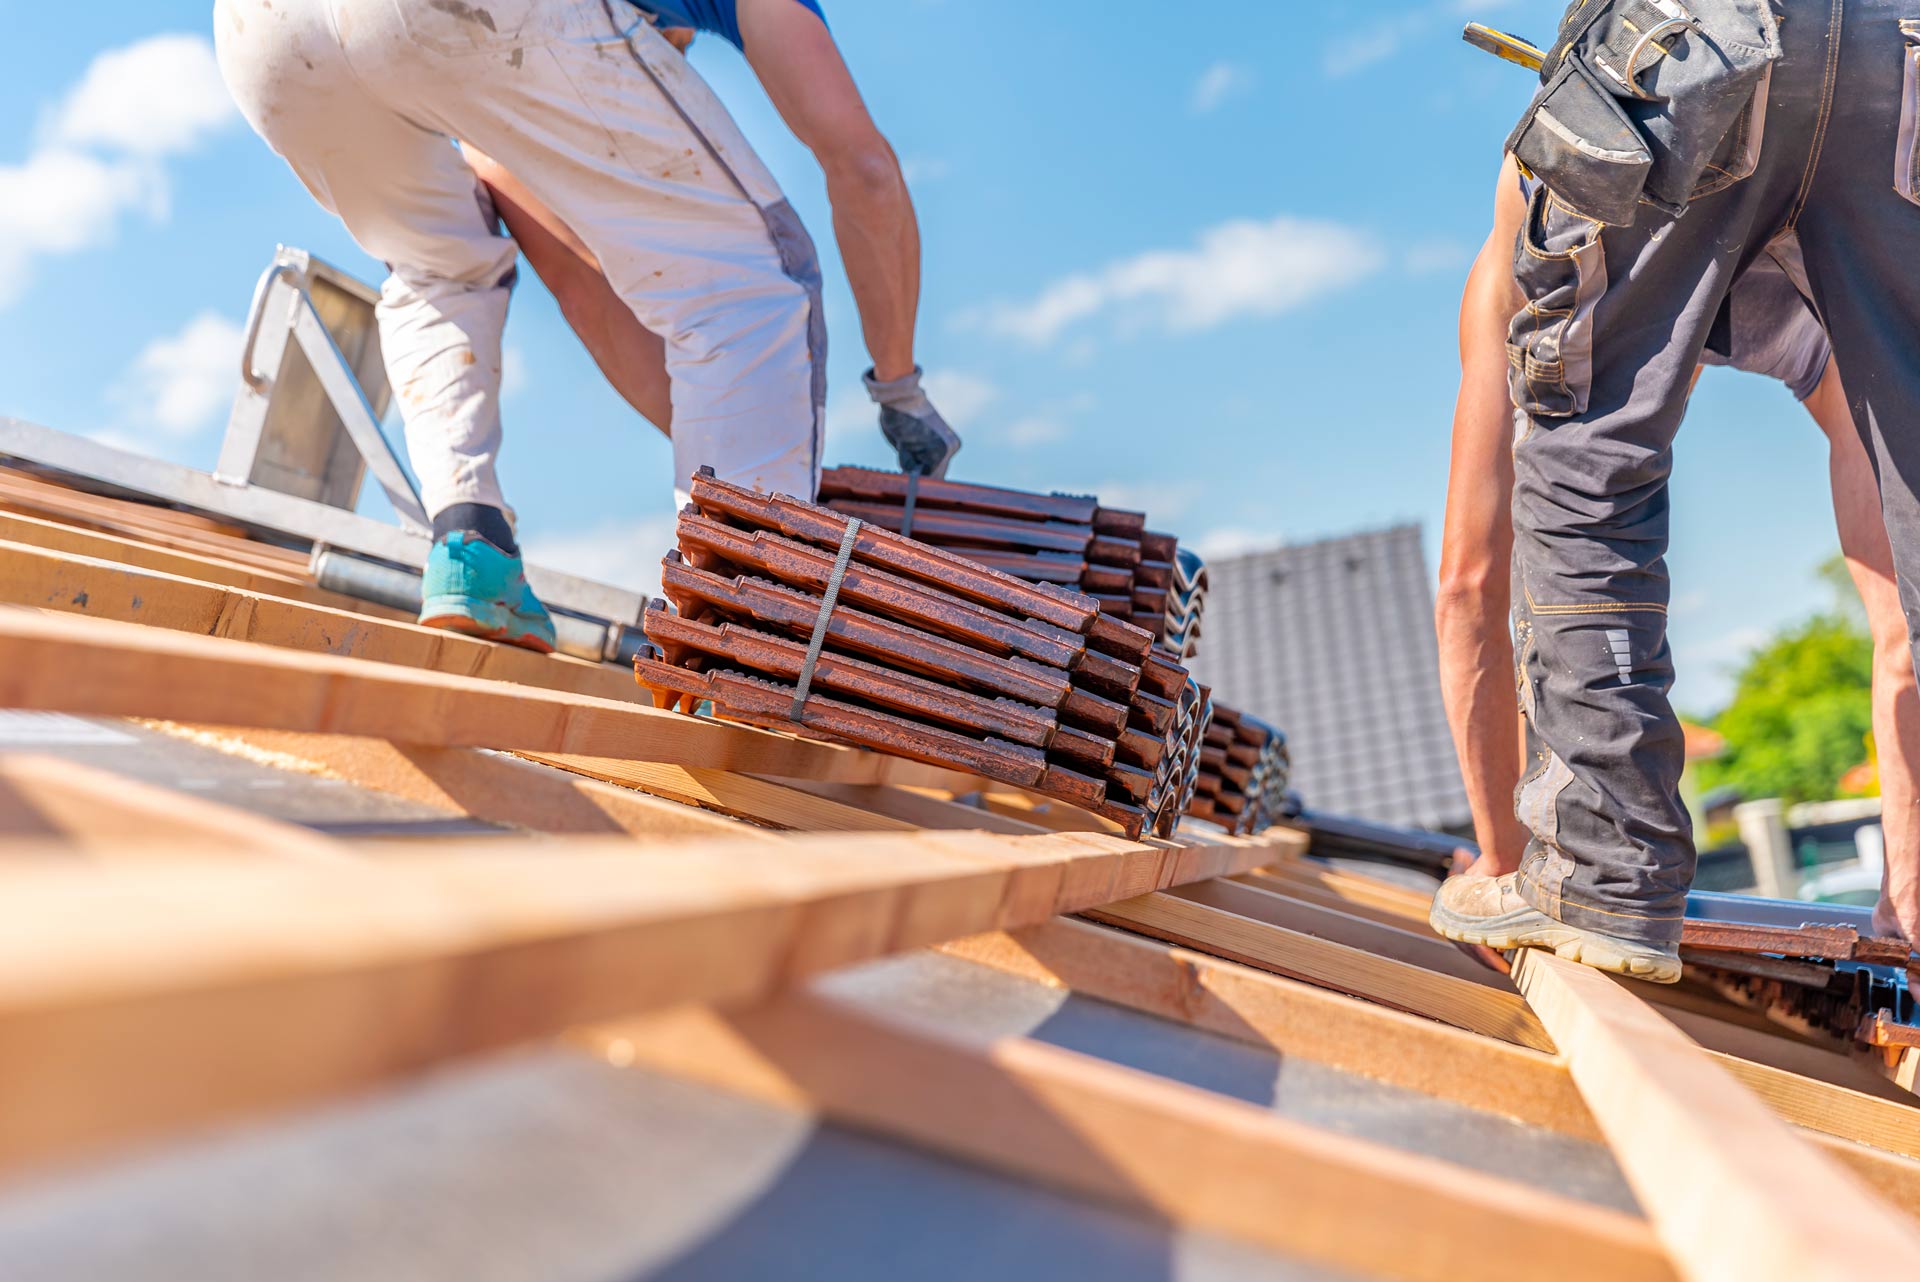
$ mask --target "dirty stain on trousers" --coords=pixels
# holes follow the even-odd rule
[[[1537,100],[1521,130],[1543,162],[1583,155],[1592,165],[1569,181],[1535,191],[1514,261],[1527,306],[1513,323],[1509,354],[1515,403],[1523,412],[1514,450],[1514,602],[1521,701],[1529,719],[1531,756],[1516,808],[1534,836],[1518,882],[1528,902],[1570,924],[1654,942],[1676,941],[1696,858],[1678,786],[1684,762],[1681,729],[1668,698],[1675,674],[1667,636],[1668,473],[1693,371],[1743,270],[1767,258],[1802,289],[1830,334],[1857,424],[1875,461],[1910,630],[1920,635],[1920,209],[1920,0],[1773,0],[1698,0],[1695,11],[1728,16],[1728,28],[1669,32],[1665,57],[1639,39],[1586,43],[1610,67],[1584,67],[1558,104]],[[1610,73],[1663,64],[1674,74],[1700,75],[1749,55],[1763,66],[1755,89],[1723,127],[1731,98],[1713,101],[1714,137],[1688,138],[1685,107],[1625,93]],[[1655,17],[1649,0],[1589,3],[1569,12],[1644,34]],[[1649,185],[1625,224],[1596,221],[1613,209],[1636,168]],[[1569,121],[1603,122],[1584,134]]]
[[[631,5],[595,0],[216,0],[215,43],[225,80],[250,123],[363,248],[389,266],[378,313],[385,361],[405,421],[408,449],[430,515],[460,501],[506,507],[496,474],[503,333],[518,252],[452,140],[472,143],[519,177],[577,231],[644,326],[664,337],[671,384],[676,488],[683,492],[702,464],[743,485],[811,498],[816,487],[824,396],[825,335],[815,248],[772,177],[709,88]]]

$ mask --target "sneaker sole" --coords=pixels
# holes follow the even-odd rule
[[[514,634],[505,626],[486,624],[463,613],[422,616],[418,621],[421,626],[454,632],[484,640],[496,641],[543,654],[553,654],[555,646],[540,636],[531,634]]]
[[[1655,983],[1669,984],[1679,982],[1682,969],[1679,959],[1646,954],[1598,934],[1547,920],[1547,925],[1527,924],[1522,921],[1470,924],[1453,915],[1436,902],[1430,914],[1430,923],[1438,933],[1456,942],[1481,945],[1500,950],[1534,947],[1548,948],[1563,959],[1603,971]]]

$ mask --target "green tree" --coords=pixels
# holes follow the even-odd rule
[[[1750,656],[1738,677],[1733,700],[1712,725],[1727,741],[1723,757],[1700,763],[1700,785],[1707,790],[1730,784],[1748,798],[1779,797],[1791,802],[1833,799],[1843,773],[1865,760],[1865,740],[1871,728],[1872,643],[1865,627],[1846,607],[1816,616],[1775,636]]]

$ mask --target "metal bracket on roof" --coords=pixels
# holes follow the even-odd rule
[[[378,426],[390,399],[374,316],[377,295],[360,282],[297,249],[281,246],[255,289],[241,357],[241,379],[216,473],[227,484],[261,486],[352,511],[368,470],[385,493],[404,529],[423,533],[429,525],[416,486]]]

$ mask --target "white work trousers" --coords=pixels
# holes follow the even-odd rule
[[[606,0],[215,0],[216,44],[224,78],[247,119],[363,248],[389,265],[378,313],[386,365],[404,417],[408,449],[430,515],[461,501],[506,507],[498,481],[502,337],[518,251],[452,140],[469,141],[519,177],[581,236],[639,320],[665,340],[673,413],[675,483],[681,498],[698,466],[745,486],[812,499],[817,485],[825,387],[825,337],[815,248],[779,188],[712,91],[629,4]]]

